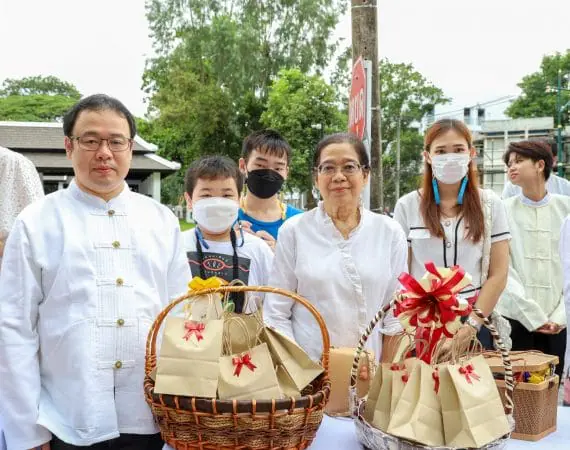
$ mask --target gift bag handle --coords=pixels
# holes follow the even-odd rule
[[[509,416],[513,411],[513,401],[512,399],[514,387],[514,381],[509,352],[504,345],[500,336],[490,319],[484,316],[480,309],[473,307],[473,311],[483,322],[486,328],[490,331],[497,348],[500,352],[505,370],[505,411]],[[394,307],[396,300],[393,300],[391,303],[383,307],[375,316],[369,324],[361,338],[356,349],[351,371],[350,386],[350,399],[357,399],[356,386],[360,354],[364,349],[366,343],[376,325],[383,320],[388,311]],[[353,415],[358,416],[358,402],[353,402]]]
[[[259,292],[282,295],[291,299],[303,305],[313,316],[317,322],[320,328],[323,345],[323,351],[321,359],[322,365],[326,375],[329,371],[330,345],[330,337],[324,319],[318,311],[308,300],[297,294],[283,289],[264,286],[233,286],[225,285],[220,287],[202,289],[189,292],[173,301],[161,311],[151,326],[147,339],[146,346],[146,351],[145,374],[148,376],[156,366],[156,343],[161,326],[164,321],[172,309],[182,302],[197,296],[212,294],[222,294],[234,292]]]

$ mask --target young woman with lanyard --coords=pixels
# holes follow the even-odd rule
[[[460,120],[444,119],[436,122],[427,130],[424,143],[424,171],[421,189],[403,196],[396,204],[394,216],[406,233],[409,247],[408,264],[411,275],[417,279],[422,277],[425,272],[424,264],[428,261],[434,261],[437,267],[449,267],[459,265],[472,276],[472,285],[465,288],[460,294],[466,298],[477,296],[476,306],[487,316],[491,314],[506,284],[509,260],[509,243],[510,236],[505,210],[498,196],[490,191],[479,189],[475,159],[476,155],[469,129]],[[479,331],[478,338],[486,348],[492,348],[491,335],[482,329],[479,320],[473,313],[460,331],[460,337],[467,339],[471,337],[474,329]],[[501,320],[503,327],[507,321]]]

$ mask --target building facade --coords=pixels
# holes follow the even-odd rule
[[[522,140],[535,139],[551,140],[555,134],[554,121],[550,116],[541,118],[526,118],[485,121],[475,136],[475,144],[478,149],[478,167],[481,174],[483,187],[491,189],[501,196],[506,180],[506,167],[503,161],[503,156],[510,143]]]
[[[41,177],[46,195],[47,194],[67,187],[73,178],[73,172],[71,161],[67,159],[64,144],[64,137],[62,123],[13,122],[0,122],[0,145],[22,154],[33,162]],[[161,179],[175,172],[181,168],[179,163],[170,161],[157,155],[157,147],[153,144],[147,142],[138,135],[134,138],[133,156],[130,170],[126,180],[131,190],[151,197],[160,202],[161,194]]]

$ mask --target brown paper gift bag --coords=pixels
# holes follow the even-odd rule
[[[368,415],[370,423],[377,428],[385,431],[387,430],[391,414],[399,400],[406,384],[409,378],[409,375],[416,363],[416,358],[410,358],[404,362],[396,363],[382,363],[380,370],[382,377],[380,383],[380,389],[376,401],[373,406],[374,409],[369,410]]]
[[[209,295],[204,295],[193,297],[191,302],[185,303],[185,316],[194,321],[201,322],[205,322],[209,320],[215,320],[220,319],[223,313],[222,296],[221,294],[207,294]]]
[[[225,319],[224,328],[224,341],[228,340],[230,347],[227,354],[235,354],[244,352],[255,346],[263,326],[261,318],[258,312],[251,314],[246,314],[227,312],[223,314]],[[244,325],[247,331],[244,334]],[[237,318],[239,321],[233,320]]]
[[[222,351],[223,320],[211,320],[206,323],[190,321],[180,317],[171,316],[166,319],[160,354],[157,363],[156,383],[154,393],[214,398],[216,397],[219,370],[218,361]]]
[[[335,416],[349,416],[349,391],[351,371],[356,349],[352,348],[330,348],[329,371],[329,375],[331,382],[331,389],[329,401],[325,407],[325,412],[330,415]],[[357,396],[361,398],[367,395],[370,384],[370,378],[372,377],[374,356],[369,352],[362,352],[360,356],[358,374],[365,364],[369,367],[368,372],[369,376],[367,380],[357,379]]]
[[[493,375],[484,357],[480,355],[465,361],[461,364],[452,364],[445,366],[441,366],[439,371],[440,383],[439,395],[441,400],[446,445],[454,447],[481,447],[509,433],[510,429]]]
[[[392,364],[388,363],[381,363],[376,369],[375,375],[370,385],[367,397],[363,414],[364,419],[370,423],[371,423],[374,416],[374,410],[379,397],[380,391],[384,383],[384,377]],[[390,385],[391,383],[391,374],[390,376]]]
[[[418,361],[410,375],[398,402],[391,416],[387,431],[390,434],[429,446],[441,446],[445,444],[440,400],[436,391],[437,385],[434,368],[422,361]]]
[[[276,373],[278,381],[279,386],[281,391],[281,398],[297,398],[301,396],[300,392],[295,385],[293,381],[287,371],[282,366],[278,365],[276,368]]]
[[[219,357],[220,368],[218,388],[218,395],[220,399],[254,400],[268,400],[281,398],[281,391],[278,382],[276,373],[267,344],[263,343],[243,353]]]
[[[296,343],[276,330],[270,327],[264,326],[261,331],[260,337],[261,341],[267,343],[272,356],[275,363],[281,365],[288,373],[297,389],[301,391],[323,372],[322,366],[318,363],[312,360],[302,348]]]

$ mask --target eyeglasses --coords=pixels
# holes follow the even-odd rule
[[[77,141],[80,148],[85,151],[98,151],[100,148],[103,141],[107,141],[107,145],[111,152],[121,152],[125,151],[129,149],[133,140],[125,137],[119,136],[111,138],[105,139],[94,136],[88,135],[90,136],[85,136],[75,137],[73,136],[69,138]]]
[[[361,170],[366,168],[366,166],[362,166],[355,162],[350,162],[340,166],[335,165],[326,163],[320,165],[315,169],[320,175],[327,176],[332,176],[336,174],[337,170],[340,170],[342,174],[346,176],[350,176],[354,175]]]

